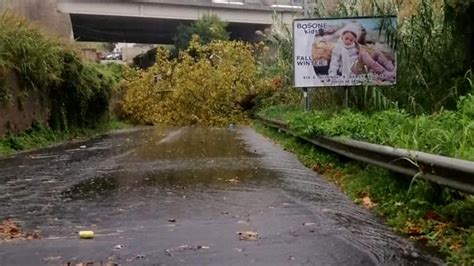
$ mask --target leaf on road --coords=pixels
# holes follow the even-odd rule
[[[28,233],[23,233],[18,223],[10,218],[6,218],[0,225],[0,239],[7,240],[17,239],[18,240],[28,240],[39,239],[40,237],[39,233],[38,232]]]
[[[174,248],[166,249],[165,251],[168,256],[173,256],[174,254],[172,253],[176,252],[194,250],[194,251],[199,250],[206,250],[211,248],[209,246],[201,245],[195,245],[197,246],[191,245],[181,245],[181,246]]]
[[[314,226],[317,224],[315,223],[310,222],[306,223],[303,223],[303,226]]]
[[[239,240],[254,241],[258,240],[259,236],[260,235],[256,232],[252,231],[241,231],[243,232],[238,232],[239,238]]]
[[[377,204],[373,203],[369,196],[364,196],[362,199],[362,204],[365,208],[370,209],[374,208],[376,205]]]
[[[44,258],[43,257],[43,261],[47,262],[56,261],[60,260],[61,258],[61,256],[57,256],[53,257],[52,256]]]
[[[102,262],[104,261],[99,262],[95,262],[91,261],[92,262],[82,262],[76,263],[72,262],[68,262],[63,266],[118,266],[119,264],[112,262]]]
[[[239,182],[239,178],[240,177],[236,176],[234,178],[226,180],[228,181],[226,182],[234,183],[238,183]]]

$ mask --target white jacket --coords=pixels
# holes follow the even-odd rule
[[[352,67],[357,60],[359,55],[359,48],[357,43],[350,47],[348,47],[343,44],[339,42],[335,46],[332,51],[331,60],[328,72],[329,76],[333,76],[338,75],[338,71],[343,76],[349,77],[352,73]]]

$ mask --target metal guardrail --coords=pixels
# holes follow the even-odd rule
[[[474,194],[474,162],[420,152],[369,143],[348,139],[333,137],[324,137],[318,136],[308,137],[299,135],[289,129],[288,124],[280,121],[257,116],[256,118],[265,125],[282,131],[330,151],[334,152],[349,158],[377,166],[399,173],[414,177],[421,178],[443,186],[455,189],[467,193]]]

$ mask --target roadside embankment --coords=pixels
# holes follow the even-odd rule
[[[91,130],[102,127],[109,122],[109,107],[113,90],[121,80],[122,67],[114,65],[100,65],[86,60],[72,44],[46,34],[38,27],[24,18],[10,12],[0,13],[0,144],[0,153],[8,153],[12,151],[35,148],[47,144],[42,139],[48,139],[48,143],[58,138],[51,136],[51,131],[58,135],[71,133],[68,137],[73,137],[77,132]],[[19,144],[16,140],[20,137],[27,140],[26,135],[31,135],[31,144]]]

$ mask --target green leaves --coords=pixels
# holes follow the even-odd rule
[[[129,118],[137,122],[150,124],[161,123],[180,125],[200,124],[211,125],[226,125],[230,123],[240,123],[246,120],[246,110],[251,109],[255,103],[255,98],[269,91],[271,87],[266,79],[260,79],[257,74],[257,65],[253,55],[254,46],[236,41],[214,41],[206,45],[201,44],[199,36],[195,35],[191,41],[187,50],[181,53],[178,59],[171,58],[168,51],[161,49],[157,50],[157,61],[155,65],[146,70],[138,72],[127,78],[123,109]]]
[[[174,38],[175,46],[178,51],[183,51],[187,49],[190,44],[193,35],[198,35],[200,39],[200,44],[207,44],[214,40],[229,40],[229,33],[226,31],[227,23],[222,21],[215,15],[204,15],[198,20],[189,25],[184,24],[180,24],[177,29],[177,33]]]
[[[10,12],[6,12],[0,15],[0,80],[4,77],[6,71],[14,71],[19,74],[23,86],[33,89],[46,90],[53,84],[57,84],[60,80],[61,65],[61,50],[64,49],[60,46],[59,41],[49,37],[42,33],[34,25]]]
[[[333,113],[329,112],[315,111],[309,113],[296,109],[290,109],[282,107],[274,107],[265,109],[260,113],[264,116],[288,121],[291,128],[300,134],[307,135],[340,136],[394,147],[410,149],[470,160],[474,160],[474,124],[471,117],[467,116],[471,112],[464,110],[473,107],[474,97],[470,96],[462,99],[460,105],[460,110],[456,112],[444,110],[432,115],[426,115],[412,116],[401,110],[394,109],[370,114],[366,114],[345,110]]]

